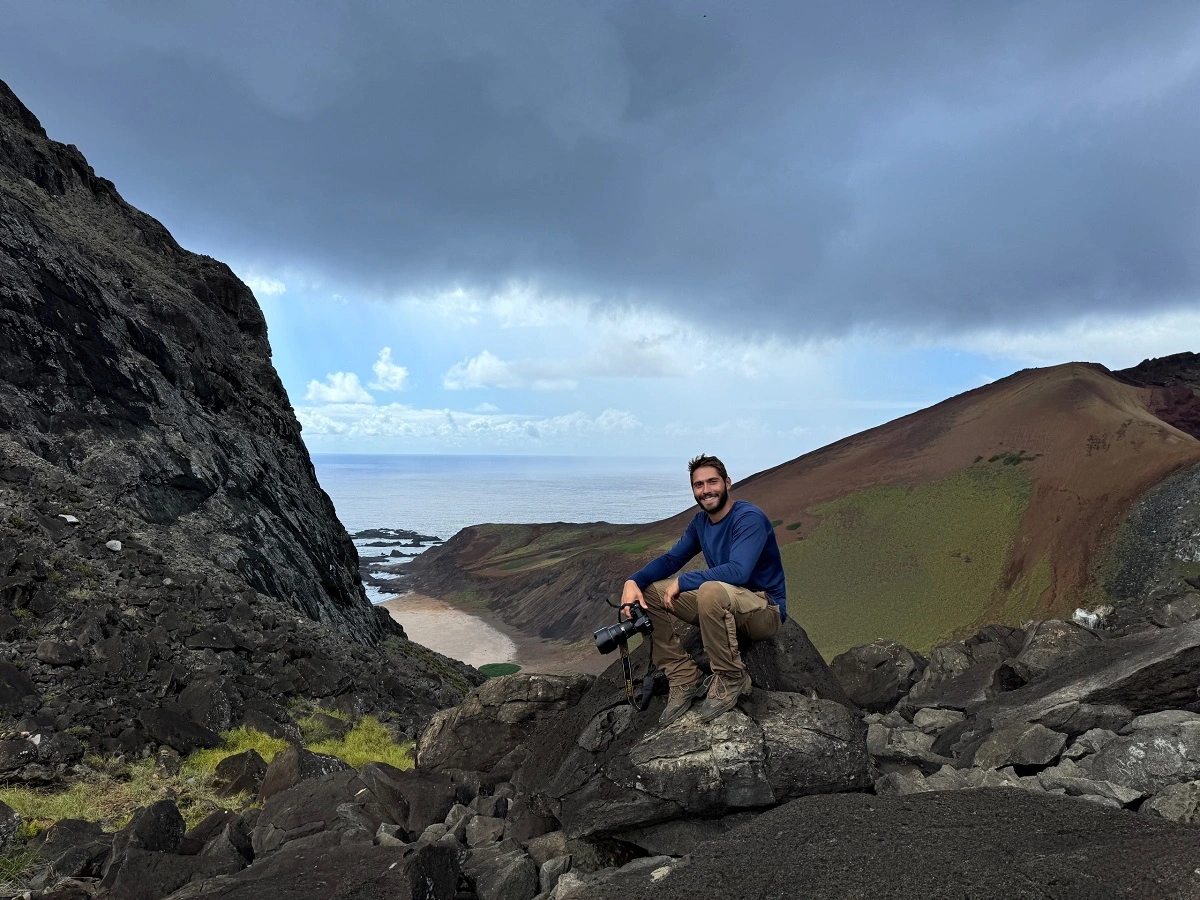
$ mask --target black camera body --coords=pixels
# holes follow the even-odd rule
[[[626,620],[620,620],[616,624],[603,627],[594,632],[594,638],[597,650],[602,654],[607,654],[620,647],[626,645],[630,637],[637,633],[648,635],[652,632],[652,622],[640,605],[632,605],[628,607],[630,618]]]

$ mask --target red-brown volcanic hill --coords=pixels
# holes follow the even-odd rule
[[[1098,552],[1136,500],[1171,474],[1200,462],[1200,364],[1194,354],[1183,354],[1116,373],[1094,364],[1075,363],[1021,372],[792,460],[735,484],[734,495],[758,504],[774,521],[788,571],[790,608],[825,653],[877,636],[894,636],[922,646],[982,622],[1059,614],[1088,599],[1098,599],[1093,574]],[[441,596],[485,603],[520,629],[548,638],[581,639],[612,616],[601,600],[617,595],[622,579],[675,538],[693,513],[690,509],[671,519],[642,526],[593,525],[485,526],[468,529],[414,565],[418,589]]]

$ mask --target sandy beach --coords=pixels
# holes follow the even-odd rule
[[[380,604],[402,625],[410,639],[445,655],[474,666],[492,663],[513,662],[519,664],[523,671],[550,673],[582,672],[599,673],[613,660],[596,652],[589,641],[587,645],[574,647],[551,641],[545,641],[522,634],[488,610],[466,611],[443,600],[416,593],[408,593]]]

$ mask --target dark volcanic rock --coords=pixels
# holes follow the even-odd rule
[[[274,851],[287,842],[327,830],[363,832],[366,839],[371,839],[382,822],[395,824],[352,769],[346,768],[305,782],[273,796],[265,803],[253,829],[252,844],[257,857]]]
[[[16,713],[24,709],[26,699],[37,696],[37,689],[31,680],[19,669],[10,662],[4,659],[0,659],[0,709],[10,713]]]
[[[834,701],[812,700],[804,695],[756,690],[750,700],[705,725],[691,712],[665,730],[657,727],[657,713],[634,714],[606,673],[572,715],[559,723],[568,739],[552,741],[550,727],[542,728],[529,743],[535,749],[519,776],[521,785],[544,812],[556,817],[569,837],[619,833],[674,819],[723,815],[740,809],[770,806],[803,794],[863,789],[868,784],[865,727],[849,710]]]
[[[1031,626],[1021,651],[1009,664],[1023,682],[1031,682],[1044,677],[1078,650],[1095,644],[1100,639],[1092,632],[1075,623],[1059,620],[1045,620]]]
[[[282,599],[306,615],[364,639],[381,635],[383,626],[363,597],[356,573],[357,554],[317,482],[288,399],[271,364],[265,321],[251,291],[223,264],[183,250],[159,223],[125,203],[111,183],[96,176],[77,149],[52,142],[4,84],[0,88],[0,299],[0,431],[32,453],[76,477],[89,477],[95,489],[152,524],[168,527],[180,548],[202,558],[219,559],[260,592]]]
[[[424,770],[466,769],[507,775],[515,771],[521,760],[514,755],[543,720],[556,719],[558,714],[576,704],[593,681],[590,676],[529,675],[517,674],[489,680],[470,694],[459,707],[437,713],[420,739],[417,759],[418,767]]]
[[[72,666],[77,665],[83,661],[83,654],[77,642],[73,641],[62,642],[50,640],[43,640],[38,645],[36,652],[38,660],[52,666]]]
[[[217,765],[213,775],[213,786],[221,796],[230,796],[244,792],[258,794],[268,768],[267,764],[256,750],[251,749],[225,758]]]
[[[1175,726],[1143,729],[1108,741],[1094,754],[1084,757],[1079,763],[1081,769],[1091,778],[1123,784],[1145,793],[1154,793],[1169,785],[1200,779],[1200,722],[1186,722]]]
[[[426,772],[403,771],[382,763],[368,763],[359,771],[359,777],[370,790],[392,820],[412,835],[419,835],[430,825],[443,821],[459,797],[457,787],[448,776]]]
[[[6,804],[0,801],[0,854],[4,854],[15,839],[22,820],[19,814]]]
[[[782,626],[778,633],[770,639],[754,642],[739,636],[739,651],[754,686],[768,691],[799,693],[848,705],[850,701],[841,684],[809,639],[805,630],[793,619],[788,619]],[[698,626],[684,626],[682,630],[681,640],[685,649],[697,659],[702,669],[709,670]]]
[[[48,866],[49,878],[66,877],[99,877],[112,846],[114,836],[104,832],[100,824],[81,820],[64,819],[51,825],[43,835],[41,845],[38,850],[38,858]]]
[[[894,641],[881,639],[869,644],[853,648],[835,657],[829,667],[851,701],[864,709],[881,712],[889,710],[919,681],[927,663],[925,658]]]
[[[221,739],[216,733],[177,713],[164,709],[151,709],[143,712],[139,718],[148,735],[159,742],[167,745],[184,754],[200,748],[212,748],[220,745]]]
[[[275,795],[291,788],[302,781],[321,777],[330,773],[349,770],[350,766],[337,758],[312,752],[302,747],[292,746],[276,754],[264,775],[258,797],[258,802],[266,801]]]
[[[481,675],[407,641],[383,610],[372,608],[361,591],[355,550],[318,483],[294,415],[273,367],[263,317],[249,289],[220,262],[185,251],[156,221],[125,204],[111,183],[96,176],[77,149],[50,141],[32,114],[0,83],[0,709],[4,718],[40,714],[58,731],[83,735],[97,754],[141,753],[152,741],[185,750],[213,742],[212,733],[243,723],[247,709],[257,724],[296,738],[283,707],[295,699],[318,699],[355,717],[374,713],[402,736],[415,737],[435,710],[456,703]],[[44,781],[68,775],[68,764],[39,761],[11,777]]]
[[[1194,898],[1200,847],[1192,827],[1148,819],[1074,800],[1007,788],[883,797],[858,794],[804,798],[775,809],[708,845],[664,878],[590,889],[577,896],[601,900],[737,900],[748,897],[872,898],[893,900],[1012,900],[1016,898],[1078,900],[1118,897]]]
[[[1196,710],[1200,705],[1196,692],[1200,685],[1200,621],[1169,629],[1155,629],[1103,641],[1074,653],[1049,677],[997,697],[977,710],[982,722],[997,725],[1018,722],[1047,721],[1047,716],[1077,710],[1082,703],[1090,707],[1121,707],[1136,714],[1168,709]]]
[[[410,897],[414,900],[440,900],[454,897],[460,875],[457,848],[444,844],[427,845],[399,855],[394,847],[357,843],[331,846],[323,834],[294,841],[238,874],[201,880],[170,895],[169,900],[198,900],[218,897],[225,900],[340,900],[397,900]]]

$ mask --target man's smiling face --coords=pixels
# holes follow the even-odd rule
[[[704,512],[711,516],[715,515],[723,509],[728,501],[728,491],[731,486],[731,480],[723,478],[715,467],[707,466],[697,467],[692,474],[692,485],[693,493],[697,503]]]

